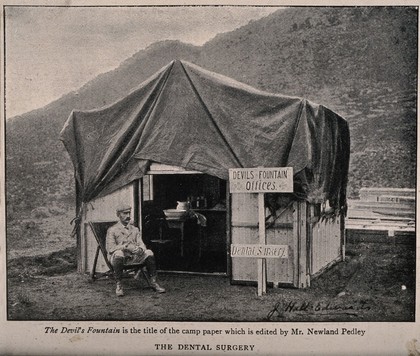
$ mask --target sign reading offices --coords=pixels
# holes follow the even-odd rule
[[[267,193],[282,192],[284,193],[293,192],[293,167],[268,168],[260,167],[258,168],[249,168],[229,169],[229,175],[230,193]]]

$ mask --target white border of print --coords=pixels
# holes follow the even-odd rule
[[[93,326],[118,328],[135,326],[139,328],[146,326],[152,326],[159,330],[172,326],[176,328],[182,324],[175,322],[103,322],[99,323],[89,322],[6,321],[6,267],[5,234],[5,216],[4,151],[0,149],[1,164],[0,169],[1,178],[0,183],[1,194],[0,235],[0,277],[2,286],[0,296],[0,354],[57,354],[61,355],[72,354],[111,354],[159,355],[163,354],[178,355],[185,355],[187,351],[175,349],[177,344],[191,344],[191,336],[165,334],[162,338],[160,334],[140,337],[132,334],[111,335],[107,334],[45,334],[45,327],[84,327]],[[417,289],[416,318],[417,322],[411,323],[275,323],[275,327],[291,331],[292,327],[304,330],[309,327],[326,328],[345,328],[365,331],[363,335],[329,336],[303,335],[294,337],[250,336],[244,338],[239,335],[224,337],[219,336],[210,338],[201,336],[194,337],[194,344],[253,345],[252,352],[250,348],[229,352],[231,354],[247,354],[254,353],[264,355],[292,354],[333,355],[345,354],[360,355],[420,355],[420,333],[418,295],[420,273],[417,273],[416,285]],[[418,6],[420,2],[406,1],[349,1],[343,0],[334,2],[308,1],[296,1],[292,4],[278,1],[266,1],[262,2],[252,1],[192,1],[160,1],[159,5],[185,5],[189,4],[202,5],[270,5],[274,6],[335,5],[395,5]],[[70,0],[61,2],[49,0],[0,0],[2,5],[56,5],[60,6],[95,5],[158,5],[154,1],[125,1],[121,3],[109,0]],[[207,329],[224,329],[241,326],[255,330],[272,327],[274,323],[235,323],[183,322],[182,328]],[[174,344],[173,350],[156,350],[155,344]],[[201,354],[214,355],[215,352],[203,351],[191,351],[187,354]],[[0,140],[4,148],[4,124],[1,124]],[[3,71],[4,46],[2,46],[1,67]],[[4,108],[4,92],[0,93],[2,108]],[[417,256],[420,256],[419,242],[417,244]],[[419,258],[415,269],[419,271]],[[3,83],[0,90],[4,89]],[[3,33],[3,22],[1,29]]]

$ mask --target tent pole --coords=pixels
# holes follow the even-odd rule
[[[81,238],[81,231],[82,221],[84,222],[83,218],[84,218],[81,214],[82,212],[80,211],[81,207],[80,198],[80,191],[77,179],[75,179],[76,207],[76,218],[79,217],[80,221],[74,220],[74,224],[76,224],[75,229],[76,239],[76,243],[77,249],[76,247],[77,255],[77,269],[78,273],[84,273],[83,269],[85,268],[82,264],[82,258],[85,256],[82,256],[82,251],[84,250],[83,246],[81,246],[82,239]]]

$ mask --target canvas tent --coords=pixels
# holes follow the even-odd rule
[[[301,98],[263,92],[229,78],[206,70],[188,62],[176,60],[167,65],[125,97],[110,106],[93,111],[73,111],[65,124],[60,136],[73,162],[77,189],[77,206],[80,214],[89,201],[108,195],[147,174],[151,162],[180,167],[187,170],[196,171],[227,180],[229,168],[248,167],[293,167],[295,195],[300,199],[316,202],[328,202],[337,214],[346,209],[346,189],[349,158],[349,131],[347,122],[341,117],[325,107]]]
[[[297,190],[307,194],[311,191],[320,191],[322,200],[328,200],[334,208],[339,209],[345,206],[347,177],[349,158],[349,132],[347,122],[338,115],[321,105],[314,104],[304,99],[262,92],[226,77],[210,72],[190,63],[182,61],[173,61],[154,75],[126,97],[111,106],[93,111],[73,111],[61,132],[61,137],[74,165],[79,202],[87,202],[96,197],[107,194],[144,175],[150,161],[182,167],[227,179],[229,168],[265,166],[270,167],[293,167],[296,177]]]

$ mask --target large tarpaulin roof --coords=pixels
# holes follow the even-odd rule
[[[262,92],[232,79],[206,70],[188,62],[176,60],[167,65],[123,99],[107,107],[90,111],[72,111],[61,133],[61,138],[74,164],[79,202],[87,202],[96,197],[105,195],[144,175],[151,161],[202,172],[228,180],[228,169],[243,167],[293,167],[296,192],[309,199],[316,197],[323,201],[328,200],[336,209],[344,207],[349,159],[349,132],[347,122],[338,115],[324,107],[300,98]]]

